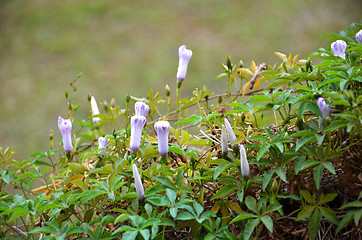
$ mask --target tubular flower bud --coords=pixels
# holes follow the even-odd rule
[[[225,125],[222,125],[221,141],[221,147],[222,153],[227,153],[228,149],[228,142],[227,138]]]
[[[149,111],[149,106],[146,104],[142,102],[136,102],[135,105],[135,115],[140,116],[146,117]]]
[[[72,150],[72,143],[71,136],[72,124],[70,120],[68,119],[63,119],[63,118],[59,116],[58,119],[58,127],[62,135],[63,143],[63,147],[65,151],[66,152],[70,153]]]
[[[326,119],[330,114],[331,106],[325,103],[325,99],[323,97],[319,97],[317,100],[317,104],[322,114],[322,117],[319,117],[319,127],[321,127],[323,120],[324,119]]]
[[[99,137],[98,141],[99,145],[99,147],[98,149],[100,150],[97,152],[103,156],[105,152],[105,150],[110,140],[108,139],[103,138],[105,137]]]
[[[94,115],[98,115],[100,113],[98,108],[97,103],[94,97],[92,95],[91,100],[92,116]],[[92,120],[93,124],[97,123],[100,119],[100,117],[93,117]]]
[[[144,116],[140,116],[134,115],[136,116],[131,117],[131,133],[130,148],[132,151],[136,151],[139,149],[141,140],[142,132],[142,130],[146,122],[146,118]]]
[[[331,48],[334,56],[338,56],[342,58],[343,59],[345,59],[345,53],[346,47],[347,45],[345,41],[341,40],[338,40],[336,41],[331,44]]]
[[[192,55],[192,51],[187,49],[185,45],[183,45],[179,47],[179,63],[177,73],[177,80],[179,81],[183,81],[185,78],[187,72],[188,64],[190,60]]]
[[[136,190],[139,202],[140,200],[141,202],[144,198],[144,189],[142,183],[141,178],[136,165],[134,163],[133,166],[133,174],[135,181]]]
[[[157,133],[158,145],[158,149],[161,156],[166,156],[168,153],[168,140],[170,125],[168,121],[159,121],[154,124],[154,128]]]
[[[227,118],[224,118],[225,128],[226,126],[227,133],[229,140],[230,144],[233,145],[233,144],[236,140],[236,136]]]
[[[244,147],[241,143],[240,146],[240,152],[241,168],[241,175],[245,177],[245,176],[249,176],[250,172],[249,164],[247,160],[246,152]]]
[[[362,29],[357,33],[356,33],[355,37],[357,42],[360,44],[362,44]]]

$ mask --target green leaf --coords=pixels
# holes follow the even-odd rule
[[[229,224],[233,224],[232,223],[240,221],[245,219],[256,218],[257,216],[253,214],[249,213],[243,213],[239,215],[231,220]]]
[[[257,218],[253,219],[249,219],[246,225],[245,224],[245,228],[243,234],[244,240],[248,240],[252,234],[255,228],[260,222],[261,221]]]
[[[272,169],[270,170],[264,174],[262,181],[262,186],[264,192],[269,183],[272,177],[276,171],[276,169]]]
[[[140,234],[142,235],[145,240],[148,240],[150,237],[150,233],[149,229],[141,229],[143,230],[139,230]]]
[[[296,152],[304,145],[313,141],[314,139],[315,141],[315,136],[313,135],[307,135],[303,136],[299,139],[298,140],[296,144],[296,148],[295,150]]]
[[[254,199],[254,198],[250,196],[246,196],[245,201],[246,206],[255,213],[258,214],[256,199]]]
[[[166,190],[166,194],[171,204],[173,205],[175,204],[176,196],[176,192],[168,188]]]
[[[323,116],[321,114],[321,112],[319,108],[316,103],[313,102],[309,102],[308,105],[308,107],[311,111],[312,112],[317,115],[319,116]]]
[[[185,157],[185,153],[183,149],[178,145],[174,143],[170,143],[169,146],[169,151],[172,152],[179,154]]]
[[[296,220],[297,221],[303,220],[311,216],[311,215],[315,208],[316,207],[311,205],[307,205],[302,208],[302,209],[298,214]]]
[[[184,212],[180,212],[176,217],[175,220],[180,220],[185,221],[193,219],[195,219],[195,217],[190,213],[186,211],[182,211]]]
[[[273,222],[272,218],[268,215],[265,215],[260,218],[260,219],[270,232],[273,233]]]
[[[336,120],[338,121],[334,121],[328,126],[324,129],[323,130],[324,133],[336,130],[337,129],[343,128],[347,126],[347,122],[344,120]]]
[[[319,198],[319,200],[318,204],[321,205],[325,204],[326,203],[334,200],[338,195],[337,193],[330,193],[326,195],[325,195],[322,193]]]
[[[335,211],[334,211],[331,209],[326,207],[320,206],[318,207],[321,212],[322,216],[323,216],[328,220],[333,223],[337,225],[339,224],[338,218],[337,217]]]
[[[226,196],[238,189],[239,189],[239,186],[233,184],[230,184],[223,186],[221,189],[216,192],[210,200],[212,201],[212,200],[225,197]]]
[[[362,208],[362,201],[352,201],[354,202],[350,202],[346,204],[339,208],[340,209],[351,208],[353,207],[358,208]]]
[[[276,171],[276,172],[282,181],[283,180],[285,182],[287,181],[286,172],[285,168],[281,166],[282,167],[278,167]]]
[[[313,174],[313,178],[315,182],[316,186],[316,188],[318,191],[320,187],[320,183],[322,178],[322,172],[323,168],[322,164],[317,165],[314,169]]]
[[[261,146],[258,154],[256,160],[259,161],[264,155],[268,150],[269,149],[271,145],[267,144],[262,144],[262,146]]]
[[[224,170],[228,168],[230,164],[228,163],[222,163],[215,169],[213,177],[214,181]]]
[[[83,198],[82,203],[83,204],[87,203],[88,202],[92,199],[104,194],[105,194],[107,193],[103,190],[99,189],[92,189],[94,190],[89,190],[84,192],[81,194]]]
[[[331,173],[335,175],[336,174],[335,169],[332,163],[330,162],[324,162],[320,163],[322,164],[324,168],[331,172]]]
[[[351,220],[352,222],[352,220],[354,216],[354,212],[348,212],[343,218],[339,224],[337,228],[336,233],[337,235]]]
[[[123,239],[126,240],[132,240],[136,239],[137,235],[138,235],[138,231],[127,231],[125,232],[124,233],[122,239],[123,240]]]
[[[311,239],[315,239],[316,236],[320,227],[321,212],[320,212],[319,208],[316,208],[311,217],[308,224],[309,226],[309,230],[311,238]]]
[[[311,195],[309,191],[305,190],[300,190],[300,194],[309,204],[316,205],[316,199],[314,199]]]
[[[248,138],[249,141],[257,141],[270,143],[270,141],[267,137],[260,135],[256,135],[258,136],[253,136]]]
[[[176,190],[176,187],[172,181],[167,177],[161,176],[157,176],[159,177],[155,177],[155,179],[165,186],[171,189]]]

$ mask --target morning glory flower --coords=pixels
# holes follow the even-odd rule
[[[322,117],[319,117],[319,127],[321,127],[323,120],[324,119],[326,119],[330,114],[331,106],[327,104],[326,103],[324,98],[323,97],[319,97],[317,100],[317,104],[322,114]]]
[[[161,156],[166,156],[168,153],[168,138],[169,134],[170,124],[168,121],[159,121],[154,124],[154,128],[157,133],[158,145],[158,149]]]
[[[138,171],[137,167],[134,163],[133,166],[133,174],[135,181],[136,190],[139,202],[140,200],[141,202],[144,198],[144,190],[140,175]]]
[[[192,51],[187,49],[185,45],[183,45],[179,47],[179,63],[177,73],[177,80],[179,81],[183,81],[185,78],[187,72],[188,64],[190,60],[192,55]]]
[[[146,117],[149,111],[149,107],[148,105],[140,101],[135,103],[135,115],[142,116]]]
[[[240,153],[241,169],[241,175],[245,177],[245,176],[249,176],[250,175],[250,171],[249,164],[247,160],[246,152],[244,147],[241,143],[240,145]]]
[[[98,115],[100,113],[98,108],[97,103],[94,97],[92,95],[91,100],[92,117],[94,115]],[[93,124],[97,123],[100,119],[100,117],[93,117],[92,120]]]
[[[100,137],[98,138],[99,148],[97,149],[102,149],[97,152],[103,156],[105,152],[105,150],[110,140],[108,139],[103,138],[105,137]]]
[[[225,125],[222,125],[221,140],[221,147],[222,153],[227,153],[228,149],[228,141],[226,131]]]
[[[336,41],[331,44],[331,48],[334,56],[338,56],[342,58],[343,59],[345,59],[345,53],[346,47],[347,45],[345,41],[341,40],[338,40]]]
[[[226,126],[227,133],[229,140],[230,144],[233,145],[233,144],[236,140],[236,136],[227,118],[224,118],[225,128]]]
[[[144,116],[140,116],[134,115],[136,116],[131,117],[131,131],[130,148],[132,151],[136,151],[139,149],[141,140],[142,132],[142,130],[146,122],[146,118]]]
[[[362,29],[357,33],[356,33],[355,37],[357,42],[360,44],[362,44]]]
[[[65,151],[66,152],[70,153],[72,150],[72,143],[71,136],[72,124],[70,120],[68,119],[63,119],[63,118],[59,116],[58,119],[58,127],[62,135],[63,143],[63,147]]]

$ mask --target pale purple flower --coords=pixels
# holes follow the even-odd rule
[[[250,171],[249,164],[247,160],[246,152],[244,147],[241,143],[240,145],[240,153],[241,169],[241,175],[245,177],[245,176],[249,176],[250,175]]]
[[[321,127],[323,120],[324,119],[325,119],[330,115],[331,107],[330,105],[326,104],[325,99],[323,97],[319,97],[317,100],[317,104],[322,114],[322,117],[319,117],[319,127]]]
[[[222,153],[227,153],[228,149],[228,141],[226,131],[225,125],[222,125],[221,140],[221,147]]]
[[[149,107],[148,105],[140,101],[135,103],[135,115],[142,116],[146,117],[149,111]]]
[[[347,45],[345,41],[341,40],[338,40],[336,41],[331,44],[331,48],[334,56],[337,56],[343,58],[341,59],[345,59],[345,53],[346,47]]]
[[[99,147],[98,146],[99,152],[97,152],[103,156],[106,150],[105,150],[110,140],[108,139],[103,138],[105,137],[99,137],[98,141]]]
[[[63,119],[63,118],[59,116],[58,119],[58,127],[62,135],[63,143],[63,147],[65,151],[66,152],[70,153],[72,150],[72,143],[71,136],[72,124],[70,120],[68,119]]]
[[[229,140],[230,144],[233,145],[233,144],[236,140],[236,136],[227,118],[224,118],[225,128],[226,126],[227,133]]]
[[[132,151],[136,151],[139,149],[141,140],[142,132],[142,130],[146,122],[146,118],[144,116],[140,116],[134,115],[136,116],[131,117],[131,131],[130,148]]]
[[[357,42],[360,44],[362,44],[362,29],[357,33],[356,33],[355,37]]]
[[[185,78],[187,72],[188,64],[190,60],[192,55],[192,51],[187,49],[185,45],[183,45],[179,47],[179,63],[177,73],[177,80],[179,81],[183,81]]]
[[[100,113],[98,108],[97,103],[94,97],[92,95],[91,100],[91,102],[92,116],[97,115]],[[97,123],[100,119],[100,117],[93,117],[92,120],[93,124]]]
[[[140,175],[138,171],[137,167],[134,163],[133,166],[133,174],[135,181],[136,190],[139,202],[140,200],[141,202],[144,198],[144,190]]]
[[[168,153],[168,138],[169,134],[170,124],[168,121],[159,121],[154,124],[154,128],[157,133],[158,145],[158,149],[161,156],[166,156]]]

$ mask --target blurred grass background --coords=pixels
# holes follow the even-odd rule
[[[181,89],[181,96],[191,95],[194,88],[206,85],[211,90],[217,93],[225,92],[226,88],[225,80],[215,80],[216,76],[223,71],[220,66],[229,52],[234,63],[242,59],[245,67],[249,67],[251,60],[273,64],[280,60],[274,55],[274,51],[297,54],[302,58],[321,47],[328,48],[328,39],[320,37],[323,34],[342,31],[353,22],[361,21],[362,0],[312,0],[296,1],[272,0],[268,1],[256,0],[244,0],[240,1],[222,0],[199,1],[195,0],[176,1],[144,0],[133,1],[65,0],[59,1],[37,0],[0,0],[0,146],[4,148],[10,146],[19,153],[14,157],[18,160],[26,158],[35,152],[46,151],[49,147],[49,129],[55,132],[54,146],[58,148],[60,139],[57,127],[57,116],[67,117],[67,107],[64,92],[72,90],[69,85],[79,73],[83,74],[76,84],[78,91],[73,103],[81,103],[80,113],[76,116],[78,121],[87,116],[89,109],[87,98],[89,92],[97,99],[109,101],[113,96],[118,104],[124,107],[125,93],[144,98],[151,87],[163,95],[165,85],[169,83],[171,90],[175,88],[175,79],[178,62],[178,47],[183,44],[193,51],[193,56],[190,62],[188,74]]]

